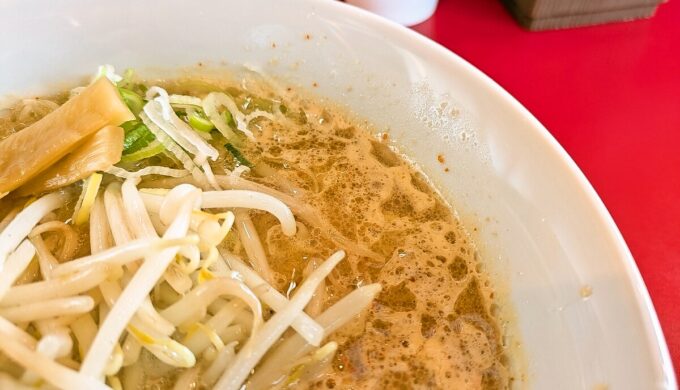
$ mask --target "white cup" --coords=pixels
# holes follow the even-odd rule
[[[346,0],[347,3],[360,7],[394,21],[403,25],[410,26],[423,22],[432,16],[437,6],[438,0]]]

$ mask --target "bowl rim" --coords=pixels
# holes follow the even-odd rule
[[[601,239],[609,245],[611,251],[621,264],[626,285],[633,290],[634,303],[644,332],[644,341],[653,360],[652,364],[655,368],[654,376],[659,376],[658,381],[667,388],[677,388],[677,381],[667,344],[650,296],[632,255],[613,219],[595,190],[570,156],[552,135],[520,102],[483,72],[447,48],[412,30],[364,10],[338,1],[320,0],[297,0],[289,2],[286,6],[303,8],[307,10],[322,10],[328,14],[362,22],[366,27],[382,35],[385,40],[389,40],[407,49],[417,48],[428,55],[428,60],[442,67],[450,66],[456,68],[458,74],[468,78],[484,91],[479,91],[494,99],[523,118],[523,131],[544,143],[559,164],[560,174],[576,182],[574,193],[582,195],[586,200],[582,208],[589,207],[588,212],[592,212],[593,221],[603,229]],[[12,9],[21,6],[39,6],[37,1],[22,2],[15,0],[9,0],[4,6],[11,16]]]
[[[579,183],[578,190],[586,196],[588,203],[594,210],[597,221],[605,226],[607,232],[602,238],[611,243],[625,271],[626,283],[632,286],[638,312],[642,316],[648,344],[657,347],[655,364],[663,374],[663,384],[670,389],[678,388],[678,384],[667,343],[651,298],[633,256],[613,218],[592,185],[572,158],[557,140],[537,118],[513,96],[489,76],[445,46],[411,29],[355,6],[338,1],[296,0],[312,7],[324,7],[336,12],[360,19],[374,29],[378,29],[386,34],[386,39],[402,40],[407,47],[420,46],[433,55],[433,61],[440,63],[456,63],[467,75],[483,85],[487,90],[519,113],[528,122],[523,131],[528,131],[539,137],[559,159],[563,166],[563,172]]]

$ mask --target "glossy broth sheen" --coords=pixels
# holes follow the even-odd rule
[[[181,79],[160,83],[171,92],[201,96],[212,90],[225,90],[235,96],[245,111],[257,108],[267,110],[281,101],[289,121],[273,122],[263,118],[256,120],[251,127],[258,142],[245,141],[239,147],[243,154],[256,168],[243,176],[292,195],[315,208],[319,217],[333,225],[342,235],[379,255],[373,258],[360,256],[348,249],[348,256],[327,279],[325,308],[360,284],[381,283],[383,290],[368,312],[331,336],[340,346],[328,372],[307,386],[312,388],[361,389],[390,388],[473,388],[492,389],[509,387],[512,381],[494,302],[494,293],[486,276],[481,273],[477,251],[469,235],[449,207],[408,163],[391,149],[389,136],[371,134],[369,126],[313,99],[302,98],[289,88],[282,91],[251,84],[241,88],[195,79]],[[307,265],[313,259],[324,259],[340,247],[328,233],[299,222],[299,233],[292,238],[284,236],[275,218],[265,213],[251,214],[272,268],[277,274],[278,290],[290,296],[302,279]],[[212,165],[216,175],[239,164],[219,144],[220,159]],[[0,120],[0,135],[5,135],[21,126],[14,111]],[[161,369],[165,379],[150,374],[147,384],[166,387],[176,372]],[[248,258],[233,234],[225,245],[244,258]],[[0,204],[0,218],[7,210],[7,205]],[[173,167],[173,161],[161,161]]]

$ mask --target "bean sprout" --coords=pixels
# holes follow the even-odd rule
[[[5,308],[0,308],[0,316],[14,322],[29,322],[41,319],[54,317],[62,315],[76,314],[88,312],[94,308],[94,302],[92,298],[88,296],[77,296],[68,298],[61,298],[50,300],[45,300],[37,302],[24,304],[20,306]]]
[[[217,278],[200,285],[186,295],[179,301],[161,312],[163,316],[176,325],[180,325],[184,323],[196,312],[204,312],[212,301],[218,297],[224,295],[230,295],[241,299],[248,304],[255,315],[253,326],[254,330],[258,328],[262,320],[262,310],[260,302],[250,289],[237,280],[228,278]]]
[[[255,333],[238,353],[233,363],[223,374],[215,386],[215,390],[235,390],[239,389],[251,371],[267,351],[302,311],[312,297],[314,292],[320,283],[346,255],[343,251],[338,251],[330,257],[317,268],[302,285],[286,307],[272,316],[263,326],[259,332]]]
[[[247,210],[240,209],[235,212],[237,226],[240,240],[254,269],[269,285],[275,285],[275,276],[267,260],[266,254],[254,225]]]
[[[289,303],[287,299],[273,287],[267,284],[263,278],[243,263],[236,257],[225,252],[225,259],[232,268],[240,273],[244,278],[244,282],[254,290],[260,299],[274,310],[279,311],[285,308]],[[292,327],[306,339],[310,344],[318,346],[323,338],[323,328],[307,315],[303,312],[299,317],[294,320]]]
[[[306,342],[300,335],[293,335],[279,344],[276,348],[272,350],[249,381],[249,387],[256,388],[263,388],[278,380],[281,375],[285,375],[285,368],[287,362],[298,359],[305,354],[310,352],[314,347]],[[381,289],[380,284],[372,284],[358,288],[346,296],[315,318],[324,328],[325,334],[331,334],[341,326],[350,321],[370,304]]]
[[[5,319],[0,316],[0,349],[3,353],[26,368],[31,370],[39,375],[52,385],[62,389],[85,390],[106,390],[108,387],[95,378],[81,374],[63,366],[27,347],[12,337],[12,332],[7,329],[16,327]]]
[[[7,256],[16,249],[21,242],[30,232],[37,223],[48,213],[62,206],[69,196],[65,193],[54,192],[44,196],[31,204],[21,211],[17,215],[0,234],[0,272],[3,269]]]
[[[178,248],[167,248],[148,258],[136,273],[112,308],[107,318],[101,326],[90,350],[84,360],[80,372],[99,378],[103,372],[106,357],[111,353],[113,346],[136,310],[148,296],[156,281],[163,273],[178,251]],[[189,225],[191,210],[195,208],[199,201],[200,191],[195,190],[188,194],[187,198],[177,212],[177,216],[164,235],[165,238],[178,238],[186,235]],[[172,190],[167,196],[172,196]]]
[[[25,270],[35,254],[35,247],[28,240],[24,240],[12,254],[8,258],[5,265],[5,269],[0,272],[0,302],[16,280]]]

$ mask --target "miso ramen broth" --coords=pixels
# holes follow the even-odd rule
[[[320,282],[305,309],[308,318],[327,328],[334,318],[323,318],[324,312],[362,286],[374,288],[365,305],[338,329],[328,333],[318,347],[308,347],[296,328],[287,328],[247,375],[244,388],[388,389],[433,388],[503,389],[512,386],[512,371],[497,313],[493,287],[482,269],[475,244],[450,207],[415,168],[396,152],[388,134],[376,134],[370,125],[329,104],[284,84],[278,85],[248,75],[247,82],[195,77],[166,80],[142,80],[129,73],[117,86],[135,94],[124,100],[138,119],[145,111],[135,112],[135,96],[148,105],[150,87],[159,86],[170,95],[170,103],[177,116],[195,130],[196,134],[219,153],[207,168],[215,179],[180,172],[187,165],[155,137],[140,149],[123,154],[114,171],[105,171],[88,222],[74,224],[79,196],[91,182],[81,180],[59,189],[68,199],[42,219],[39,225],[51,221],[64,221],[60,228],[37,234],[39,251],[0,302],[0,317],[17,307],[2,300],[16,297],[16,288],[49,280],[41,267],[45,267],[44,252],[51,254],[56,268],[105,248],[93,249],[90,224],[98,212],[109,219],[113,244],[120,245],[104,193],[118,194],[122,208],[129,207],[125,195],[137,190],[160,237],[169,225],[154,206],[181,184],[189,184],[206,192],[237,190],[259,192],[283,201],[295,217],[294,235],[288,234],[281,217],[270,210],[246,207],[218,207],[208,211],[226,225],[226,212],[233,212],[233,227],[217,245],[217,254],[201,248],[200,267],[182,274],[192,261],[181,251],[149,292],[149,304],[163,317],[182,299],[218,277],[239,277],[238,260],[280,293],[280,302],[291,303],[309,276],[340,249],[347,254]],[[190,318],[172,323],[167,341],[189,346],[193,337],[203,337],[202,348],[190,348],[196,361],[185,365],[160,359],[156,343],[145,344],[129,324],[117,345],[125,359],[116,370],[105,374],[108,386],[136,389],[211,388],[221,376],[251,337],[260,332],[254,328],[255,307],[226,295],[216,298]],[[83,372],[85,329],[98,330],[112,306],[98,284],[79,294],[92,299],[94,307],[83,321],[70,314],[47,319],[10,321],[38,341],[46,331],[45,321],[64,318],[64,328],[74,347],[54,361],[74,371]],[[38,121],[69,99],[69,93],[19,103],[0,118],[0,140]],[[15,194],[21,187],[0,200],[0,231],[39,194]],[[40,375],[2,354],[0,369],[25,384],[41,383]],[[232,98],[235,108],[225,104],[216,114],[230,127],[227,136],[215,123],[203,102],[216,91]],[[266,285],[245,279],[245,283],[262,302],[263,330],[281,309],[261,298]],[[135,183],[112,174],[160,166],[173,169],[171,176],[157,170]],[[117,268],[118,290],[129,285],[136,269],[127,265]],[[135,128],[123,126],[126,142]],[[150,156],[126,158],[142,149]],[[253,137],[239,130],[242,119]],[[227,305],[238,305],[239,309],[229,313]],[[220,261],[229,267],[218,268],[212,261]],[[171,271],[180,273],[176,280],[166,274]],[[127,225],[134,239],[136,226]],[[177,95],[199,99],[181,101]],[[136,355],[124,347],[139,348]]]

